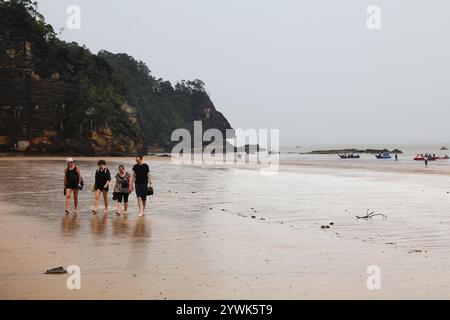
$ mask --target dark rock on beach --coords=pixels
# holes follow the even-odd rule
[[[45,274],[65,274],[68,272],[62,267],[55,267],[57,268],[53,268],[46,271]]]

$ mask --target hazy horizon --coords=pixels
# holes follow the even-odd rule
[[[183,79],[190,80],[198,78],[204,81],[216,108],[224,114],[234,128],[280,128],[281,145],[359,145],[444,144],[449,141],[450,127],[446,118],[450,104],[450,61],[450,40],[445,35],[445,30],[450,30],[450,22],[447,17],[450,3],[442,0],[430,4],[416,0],[380,1],[376,3],[381,9],[381,30],[368,30],[366,26],[367,15],[366,10],[373,1],[349,0],[344,2],[320,1],[222,1],[200,0],[130,1],[126,3],[101,0],[63,0],[59,1],[39,0],[39,9],[56,31],[66,25],[68,5],[78,5],[81,9],[81,30],[63,30],[61,39],[86,45],[93,53],[103,49],[116,53],[124,52],[147,64],[155,77],[169,80],[173,83]]]

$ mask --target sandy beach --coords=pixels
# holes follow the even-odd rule
[[[450,40],[441,34],[450,29],[450,1],[357,1],[128,1],[100,1],[0,0],[0,300],[11,307],[16,317],[23,310],[62,317],[88,311],[63,304],[61,312],[39,300],[90,300],[113,300],[113,307],[95,309],[128,316],[141,305],[144,315],[162,314],[179,318],[252,317],[258,319],[306,314],[303,300],[450,300],[450,128],[449,123]],[[312,303],[312,312],[336,317],[341,306],[344,315],[375,316],[374,307],[359,305],[364,314],[346,305],[323,307]],[[122,309],[115,300],[155,300],[136,303]],[[22,308],[16,300],[32,300],[33,306]],[[377,317],[386,317],[387,310],[379,305]],[[420,309],[400,307],[402,314]],[[118,210],[121,200],[130,201]]]
[[[450,203],[450,178],[444,167],[431,174],[409,164],[387,170],[366,168],[363,164],[342,168],[340,162],[324,162],[322,166],[305,161],[283,162],[277,175],[263,176],[258,170],[223,166],[181,166],[172,164],[168,158],[150,158],[155,189],[146,218],[138,218],[134,194],[130,199],[130,212],[127,217],[116,217],[113,210],[93,216],[90,212],[94,195],[88,190],[82,190],[78,215],[64,216],[64,199],[61,186],[64,163],[58,158],[7,158],[0,159],[0,173],[9,184],[0,186],[0,299],[321,299],[450,298],[449,255],[450,246],[448,210]],[[67,275],[43,275],[51,267],[78,265],[81,269],[81,290],[69,290],[66,286]],[[381,290],[367,289],[367,267],[376,264],[381,270]],[[90,158],[79,158],[79,165],[89,186],[92,179],[96,162]],[[120,162],[131,168],[133,159],[107,158],[110,167],[113,172]],[[356,220],[356,215],[364,214],[367,208],[387,216]]]

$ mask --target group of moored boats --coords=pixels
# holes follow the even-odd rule
[[[360,157],[360,155],[359,154],[347,153],[345,154],[338,154],[338,156],[342,159],[359,159]],[[377,154],[374,156],[378,159],[391,159],[392,157],[390,153],[389,152],[385,152],[383,153]]]
[[[360,155],[350,154],[339,154],[339,157],[342,159],[359,159],[360,157]]]
[[[423,161],[427,160],[428,161],[445,160],[449,160],[450,158],[448,155],[441,156],[434,154],[426,153],[424,154],[417,154],[413,159],[416,161]],[[338,154],[338,156],[342,159],[360,159],[360,154],[346,153],[344,154]],[[374,156],[378,159],[391,159],[392,157],[390,153],[389,152],[385,152],[383,153],[377,154]]]

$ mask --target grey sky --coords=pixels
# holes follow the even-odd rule
[[[155,76],[173,81],[199,78],[205,82],[215,105],[230,121],[235,128],[280,128],[281,144],[325,144],[444,143],[450,141],[449,109],[450,105],[450,20],[448,16],[450,4],[449,0],[373,0],[311,0],[307,1],[291,0],[146,0],[113,1],[101,0],[39,0],[39,8],[56,30],[66,24],[66,8],[72,4],[80,5],[82,16],[81,30],[64,30],[61,39],[83,43],[94,52],[103,49],[113,52],[125,52],[147,63]],[[366,8],[373,3],[381,7],[381,31],[371,31],[366,28]]]

